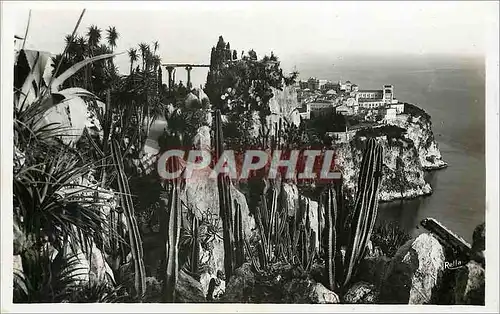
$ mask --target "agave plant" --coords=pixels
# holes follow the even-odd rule
[[[61,137],[65,140],[63,136],[69,132],[69,128],[61,125],[62,121],[56,122],[50,122],[46,121],[47,114],[52,110],[65,110],[64,106],[74,104],[76,99],[88,98],[93,99],[98,99],[95,95],[81,88],[70,88],[59,91],[59,86],[62,84],[79,70],[85,66],[99,60],[113,57],[116,54],[107,54],[84,60],[72,66],[63,73],[57,77],[53,77],[48,69],[51,63],[50,54],[37,51],[30,51],[24,50],[18,55],[24,57],[28,65],[29,71],[24,79],[18,77],[19,86],[14,86],[14,136],[15,145],[21,148],[27,147],[35,140],[43,140],[48,138]],[[15,73],[19,73],[19,69],[15,69]],[[18,67],[22,66],[18,63]]]
[[[411,239],[411,235],[404,230],[397,222],[389,222],[391,223],[381,225],[375,228],[371,237],[372,242],[375,247],[379,247],[384,254],[389,257],[393,257],[398,249],[400,247],[410,239]]]
[[[14,95],[14,142],[17,160],[13,180],[15,219],[21,232],[35,240],[31,246],[22,250],[25,275],[25,293],[31,286],[36,292],[41,287],[49,288],[56,285],[45,282],[55,278],[51,269],[42,272],[49,278],[42,277],[37,278],[37,272],[31,270],[35,265],[51,261],[44,255],[37,255],[39,248],[47,241],[60,251],[68,239],[74,245],[80,244],[84,249],[90,240],[96,241],[105,232],[107,223],[100,210],[100,194],[97,188],[82,183],[82,179],[92,173],[101,160],[85,162],[77,151],[71,148],[65,138],[70,130],[59,121],[47,122],[47,116],[55,111],[66,110],[77,100],[84,104],[87,99],[97,100],[96,96],[82,88],[71,88],[60,90],[60,86],[78,71],[93,62],[111,57],[116,54],[108,54],[86,59],[71,66],[58,76],[52,75],[50,55],[44,52],[21,50],[16,61]],[[50,301],[59,300],[66,294],[65,290],[49,297]],[[72,35],[69,37],[68,44],[73,44],[74,35],[83,15],[83,12]],[[62,62],[60,59],[53,72],[57,74]],[[60,280],[66,287],[72,280],[65,280]],[[35,252],[35,262],[31,263],[33,259],[28,252]],[[131,238],[136,239],[136,233],[129,232]],[[56,274],[66,275],[60,268]],[[129,217],[134,211],[128,210]],[[64,55],[68,49],[66,45]],[[58,259],[68,258],[64,256]]]
[[[41,250],[30,250],[23,253],[23,271],[14,271],[13,292],[14,290],[13,298],[15,303],[36,303],[75,302],[108,303],[124,302],[132,300],[123,286],[114,286],[108,283],[92,280],[82,283],[79,279],[80,275],[86,272],[88,268],[79,266],[80,262],[77,255],[71,254],[64,257],[63,251],[58,252],[53,259],[50,252],[45,245]]]
[[[47,302],[52,303],[66,301],[72,293],[72,288],[77,282],[77,278],[81,272],[78,271],[85,269],[77,267],[79,261],[76,256],[64,257],[61,250],[52,260],[50,252],[45,247],[38,250],[30,250],[23,253],[23,272],[14,271],[14,293],[13,298],[15,303],[40,303]]]
[[[35,235],[35,239],[39,240],[46,236],[51,236],[55,239],[61,239],[68,234],[76,243],[80,239],[74,228],[74,226],[86,236],[91,237],[95,234],[102,234],[106,223],[97,208],[99,200],[89,196],[93,196],[95,189],[78,184],[79,180],[89,174],[95,163],[82,164],[81,159],[68,148],[64,147],[53,148],[46,153],[51,154],[50,159],[39,155],[37,160],[33,157],[34,164],[26,163],[14,174],[13,190],[14,194],[14,207],[19,216],[19,221],[22,221],[22,229],[25,234]]]

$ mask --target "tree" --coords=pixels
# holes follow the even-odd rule
[[[101,29],[94,25],[93,25],[89,27],[87,34],[88,39],[88,43],[91,53],[93,52],[93,48],[97,47],[101,39]]]
[[[119,36],[119,34],[114,26],[110,26],[106,31],[107,32],[107,36],[106,38],[108,43],[110,47],[112,52],[113,52],[115,47],[116,47],[116,42]]]
[[[153,44],[154,52],[152,53],[156,55],[156,51],[158,50],[159,46],[159,42],[157,41],[156,40]]]
[[[148,58],[148,53],[150,49],[148,44],[144,43],[140,43],[139,45],[139,49],[141,54],[142,62],[142,70],[145,70],[147,58]]]
[[[248,53],[250,60],[256,61],[258,58],[256,53],[252,48]]]
[[[86,56],[88,51],[87,47],[87,43],[86,39],[82,36],[78,36],[76,40],[76,56],[78,60],[78,61],[82,61],[85,57]]]
[[[66,57],[68,57],[72,55],[74,55],[75,51],[75,41],[72,35],[70,34],[69,34],[65,36],[65,44],[66,44],[68,48],[66,52]]]
[[[222,36],[219,36],[218,42],[216,46],[216,50],[220,51],[224,50],[224,49],[226,45]]]
[[[220,96],[224,93],[220,86],[224,85],[228,85],[221,82],[221,74],[227,62],[231,60],[231,55],[230,50],[228,51],[230,47],[229,43],[225,42],[222,36],[219,36],[217,44],[212,48],[211,52],[210,63],[210,67],[209,71],[207,75],[207,79],[205,87],[205,91],[210,100],[217,106],[221,107],[221,103]]]
[[[88,29],[87,35],[88,41],[87,39],[89,56],[92,57],[94,56],[94,52],[99,43],[101,39],[101,29],[100,29],[95,25],[91,25]],[[85,68],[86,75],[87,79],[92,77],[93,68],[96,66],[92,65]],[[88,82],[86,82],[85,86],[92,91],[94,91],[93,86],[92,79],[88,79]]]
[[[135,48],[131,48],[128,50],[128,54],[130,62],[130,75],[132,74],[133,70],[133,65],[138,59],[137,50]]]

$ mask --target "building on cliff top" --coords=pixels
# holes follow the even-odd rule
[[[382,90],[358,90],[356,94],[356,98],[358,102],[360,107],[367,109],[371,109],[378,108],[388,105],[396,104],[399,102],[395,99],[394,94],[394,89],[393,85],[384,85]]]

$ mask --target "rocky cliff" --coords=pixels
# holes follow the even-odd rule
[[[412,104],[405,104],[405,112],[392,119],[387,120],[385,124],[371,127],[362,128],[353,133],[349,140],[334,145],[337,152],[336,163],[344,176],[344,184],[350,197],[354,197],[356,190],[357,180],[365,142],[368,137],[376,137],[384,148],[384,157],[383,176],[380,193],[380,201],[387,201],[398,199],[408,199],[432,193],[432,188],[424,179],[425,171],[439,169],[447,167],[447,163],[443,160],[432,130],[431,117],[423,110]]]
[[[291,86],[284,86],[282,90],[272,88],[274,96],[270,99],[269,104],[270,110],[272,114],[267,117],[267,121],[268,125],[279,122],[280,117],[281,118],[292,124],[298,126],[300,123],[300,116],[297,109],[300,107],[298,100],[296,87]]]
[[[413,142],[408,136],[404,130],[396,127],[390,127],[384,126],[382,127],[358,131],[354,137],[347,143],[334,144],[334,148],[336,152],[335,165],[343,172],[344,184],[348,197],[353,199],[356,192],[358,175],[366,141],[368,137],[376,137],[379,142],[384,147],[383,175],[380,189],[380,201],[388,201],[400,198],[411,198],[432,193],[432,188],[424,179],[424,168],[421,163],[419,153]]]
[[[429,116],[405,114],[395,116],[397,117],[388,121],[391,124],[403,128],[407,130],[407,137],[412,140],[414,145],[418,152],[418,156],[421,164],[424,170],[431,170],[444,168],[448,165],[442,158],[440,151],[432,130],[432,123]]]

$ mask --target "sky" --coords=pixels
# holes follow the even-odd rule
[[[9,16],[15,23],[15,35],[24,36],[30,8],[32,16],[26,44],[27,48],[60,53],[64,48],[64,36],[71,33],[82,10],[87,8],[78,32],[85,33],[90,25],[95,24],[103,30],[110,26],[115,26],[119,34],[117,51],[124,51],[142,42],[151,43],[158,40],[160,45],[160,56],[165,63],[209,63],[211,47],[215,45],[220,34],[240,55],[242,50],[254,49],[260,57],[273,51],[280,59],[285,70],[292,70],[295,63],[299,60],[324,56],[343,56],[351,54],[387,55],[410,54],[449,54],[484,55],[487,48],[486,31],[494,23],[498,24],[498,5],[497,1],[483,2],[336,2],[196,2],[192,1],[180,2],[73,2],[32,2],[26,3],[8,2]],[[192,73],[193,85],[205,84],[206,69],[195,69]],[[128,57],[124,54],[115,58],[122,73],[129,73]],[[186,75],[184,69],[178,69],[176,78],[185,81]]]

